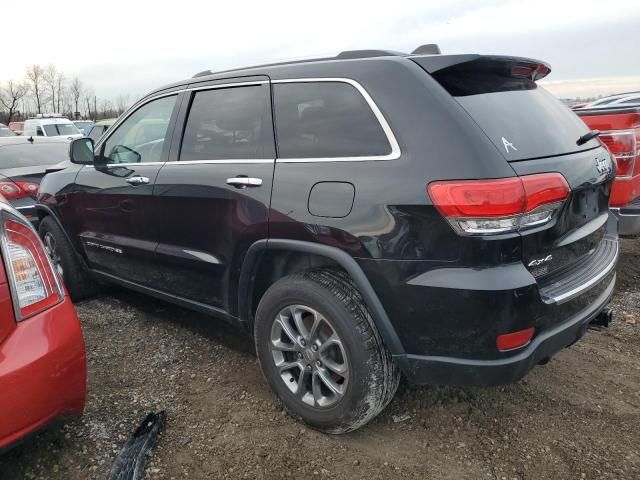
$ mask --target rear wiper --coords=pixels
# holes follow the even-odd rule
[[[600,135],[602,133],[598,130],[591,130],[591,131],[581,136],[576,142],[577,145],[580,146],[584,144],[590,140]]]

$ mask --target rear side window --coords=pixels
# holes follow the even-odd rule
[[[316,158],[381,156],[391,154],[391,146],[381,125],[365,99],[356,88],[349,84],[341,82],[302,82],[277,84],[273,85],[274,93],[275,117],[279,158]]]
[[[180,160],[257,159],[273,159],[275,155],[269,88],[267,84],[253,86],[222,88],[195,92],[185,129],[180,156]]]

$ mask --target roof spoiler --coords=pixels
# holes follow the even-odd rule
[[[523,77],[528,77],[535,81],[545,77],[551,72],[551,66],[547,63],[539,60],[523,57],[499,56],[472,54],[461,54],[459,55],[448,55],[444,56],[436,55],[415,56],[409,57],[414,61],[431,74],[445,70],[462,72],[466,70],[489,70],[510,68],[511,75]]]

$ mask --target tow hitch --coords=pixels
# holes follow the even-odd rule
[[[607,328],[611,322],[613,318],[613,310],[609,307],[605,307],[591,322],[589,325],[589,328],[598,329]]]

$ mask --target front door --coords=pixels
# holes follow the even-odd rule
[[[182,297],[234,315],[239,262],[250,245],[257,240],[267,237],[270,199],[275,153],[269,81],[267,77],[251,77],[195,85],[185,102],[186,111],[174,134],[174,144],[182,145],[176,150],[172,149],[173,160],[166,163],[159,173],[154,191],[159,225],[157,256],[162,288]]]
[[[153,188],[158,172],[166,159],[169,141],[174,122],[178,95],[172,94],[143,103],[113,130],[109,136],[96,146],[96,165],[83,167],[76,180],[77,188],[75,206],[83,212],[75,217],[81,222],[76,228],[86,255],[90,268],[126,280],[146,285],[155,273],[153,258],[157,242],[157,234],[152,216]]]

